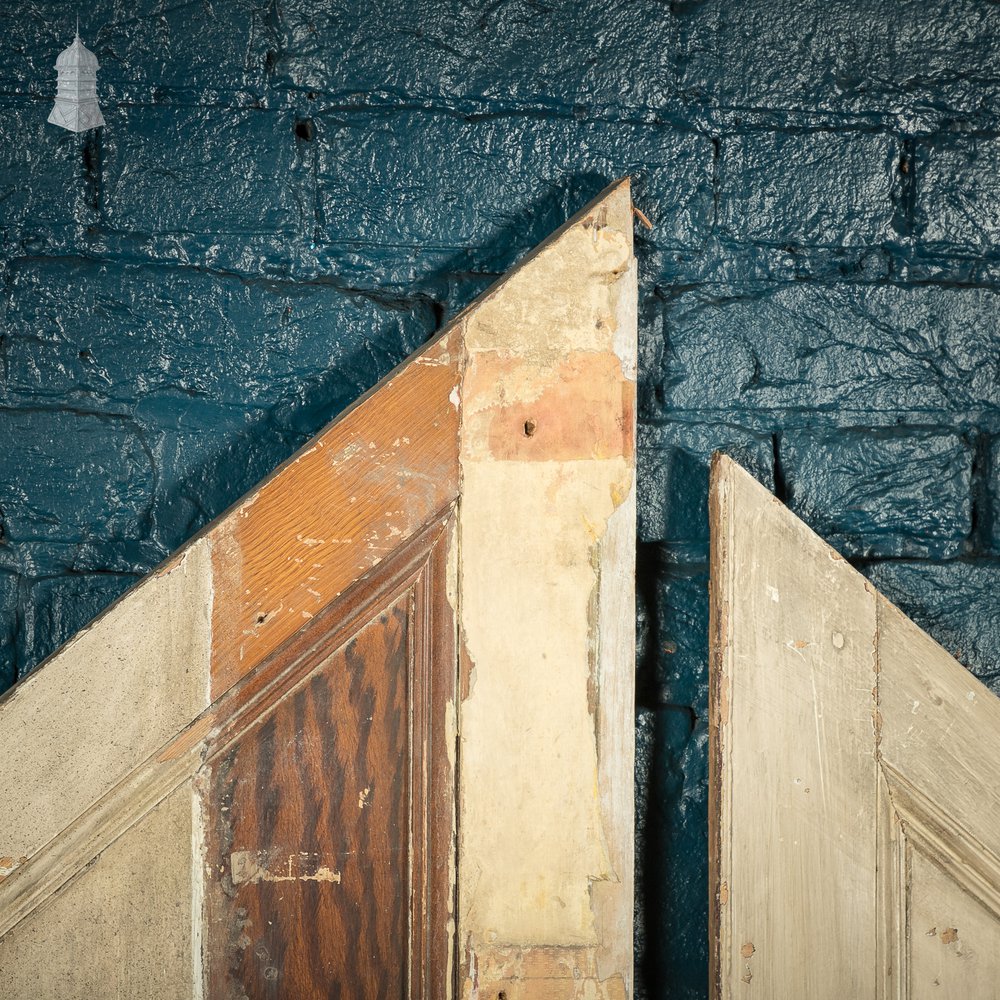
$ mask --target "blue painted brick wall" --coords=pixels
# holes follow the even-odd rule
[[[47,125],[57,52],[70,40],[77,6],[42,0],[0,6],[0,516],[0,687],[10,685],[369,386],[608,181],[632,173],[636,201],[656,226],[639,230],[641,367],[637,707],[638,997],[703,998],[706,992],[707,457],[719,446],[735,455],[976,673],[1000,690],[1000,251],[1000,6],[987,0],[855,0],[829,5],[796,0],[689,0],[643,5],[614,0],[364,2],[216,0],[170,5],[150,0],[94,0],[80,28],[102,63],[99,84],[107,128],[78,138]]]

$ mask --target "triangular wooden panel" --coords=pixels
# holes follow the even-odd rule
[[[614,184],[337,421],[0,700],[0,995],[21,1000],[119,998],[265,998],[627,997],[631,993],[633,576],[636,280],[628,183]]]
[[[712,478],[712,607],[710,837],[713,996],[722,998],[840,1000],[1000,997],[1000,793],[996,779],[1000,748],[1000,700],[872,587],[865,579],[733,461],[716,455]]]

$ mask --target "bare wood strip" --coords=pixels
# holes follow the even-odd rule
[[[354,581],[386,557],[458,495],[457,453],[460,358],[454,331],[428,347],[321,434],[236,507],[210,531],[216,611],[212,624],[212,693],[214,698],[230,687]]]
[[[636,284],[629,187],[623,182],[606,191],[464,315],[466,352],[461,437],[462,490],[460,579],[463,677],[460,710],[461,795],[459,841],[460,988],[464,996],[571,996],[582,984],[549,973],[524,980],[519,966],[498,966],[495,974],[482,971],[487,956],[506,946],[525,954],[538,945],[564,952],[569,962],[582,945],[601,960],[581,996],[606,980],[627,996],[631,989],[632,852],[631,749],[623,735],[633,705],[632,598],[634,591],[634,427]]]

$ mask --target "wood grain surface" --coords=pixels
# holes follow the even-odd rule
[[[452,950],[450,879],[454,778],[445,719],[454,690],[454,626],[444,590],[451,526],[438,524],[369,575],[359,593],[334,615],[322,616],[264,664],[249,687],[263,693],[224,728],[205,774],[205,812],[209,817],[206,910],[206,956],[210,1000],[233,1000],[283,997],[424,998],[443,996]]]
[[[459,351],[453,350],[454,333],[432,343],[311,442],[216,525],[210,533],[213,558],[214,613],[212,623],[212,697],[217,697],[304,625],[317,612],[429,522],[458,495]]]

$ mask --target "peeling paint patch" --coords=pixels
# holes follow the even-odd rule
[[[0,857],[0,882],[4,881],[9,876],[28,860],[27,856],[22,856],[16,859],[12,856]]]
[[[279,872],[272,872],[269,867],[271,863],[270,853],[263,851],[253,852],[245,851],[231,853],[230,860],[230,871],[233,884],[238,885],[247,883],[307,881],[341,883],[341,872],[318,863],[318,855],[303,852],[289,854],[286,861]]]

